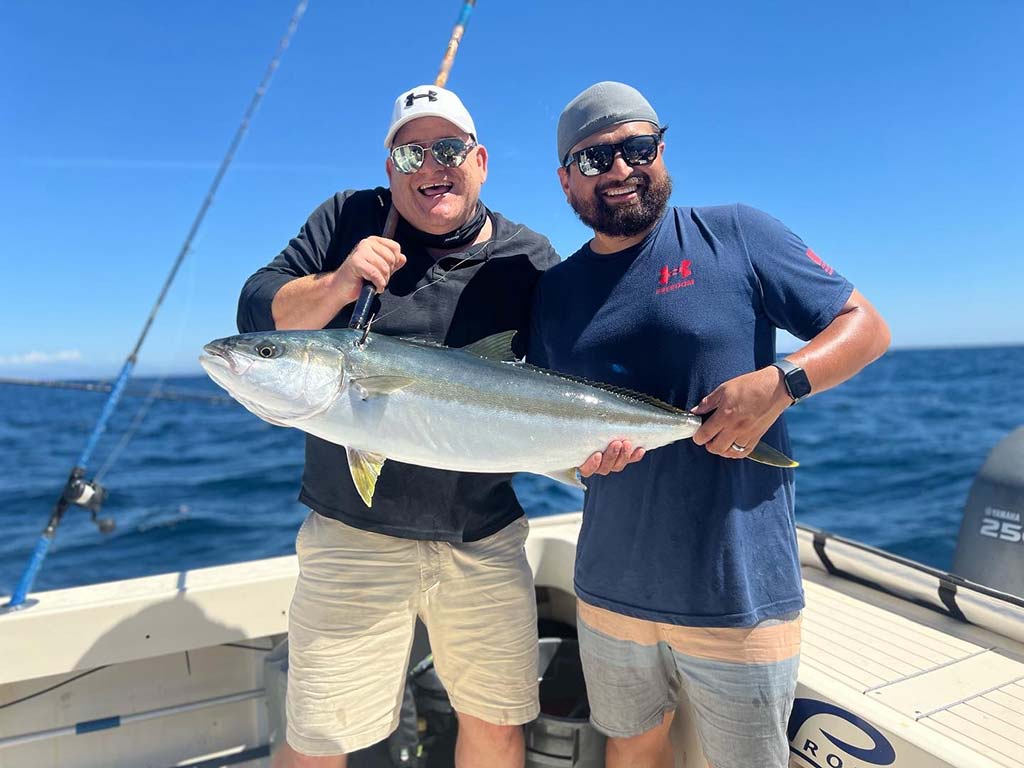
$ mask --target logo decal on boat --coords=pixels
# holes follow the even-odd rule
[[[1016,543],[1024,543],[1024,528],[1021,521],[1021,515],[1014,511],[988,506],[984,511],[985,516],[982,520],[979,535]]]
[[[896,754],[892,745],[883,733],[874,726],[858,716],[831,703],[812,699],[796,698],[788,726],[788,735],[791,753],[815,768],[870,768],[874,766],[890,766],[895,762]]]

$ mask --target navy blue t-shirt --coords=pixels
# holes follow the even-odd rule
[[[611,255],[595,254],[588,245],[542,276],[535,301],[529,360],[536,365],[647,393],[675,405],[691,408],[724,381],[771,364],[776,359],[775,336],[779,327],[806,341],[831,324],[854,288],[780,222],[753,207],[734,205],[699,208],[672,207],[642,244]],[[793,472],[744,460],[726,460],[687,439],[653,451],[620,473],[589,478],[575,572],[576,593],[587,603],[638,618],[692,626],[748,626],[801,609],[804,603],[795,533]],[[791,446],[781,418],[762,439],[788,455]]]

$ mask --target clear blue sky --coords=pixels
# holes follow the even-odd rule
[[[546,234],[565,256],[588,237],[565,203],[556,181],[554,135],[558,113],[567,101],[595,80],[617,79],[642,89],[668,125],[666,162],[675,179],[674,203],[688,205],[746,202],[778,216],[857,285],[890,320],[896,347],[1024,343],[1024,91],[1019,42],[1024,34],[1024,4],[1017,0],[809,2],[516,2],[479,0],[449,82],[472,110],[492,163],[483,199],[493,208]],[[0,226],[4,275],[0,296],[0,376],[95,376],[116,372],[132,344],[293,10],[293,0],[140,2],[9,0],[0,7]],[[393,99],[401,90],[433,79],[461,2],[313,0],[141,357],[140,373],[200,372],[194,359],[204,341],[234,332],[234,302],[243,279],[283,248],[311,210],[336,190],[384,184],[382,141]]]

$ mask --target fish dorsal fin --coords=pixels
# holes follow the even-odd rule
[[[348,462],[353,481],[360,496],[367,507],[371,508],[376,483],[387,457],[381,455],[346,447]]]
[[[351,379],[350,383],[363,400],[376,396],[392,394],[416,382],[411,377],[381,375]]]
[[[622,397],[656,407],[670,413],[686,415],[694,415],[690,411],[673,405],[647,394],[626,388],[594,381],[580,376],[558,372],[523,363],[520,366],[526,369],[537,371],[572,382],[586,385]]]
[[[485,337],[462,348],[466,351],[483,358],[500,362],[515,362],[517,359],[512,348],[512,340],[516,333],[514,329]]]

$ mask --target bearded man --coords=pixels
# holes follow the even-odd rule
[[[690,699],[706,759],[716,768],[788,765],[786,727],[796,687],[803,597],[794,520],[794,472],[743,460],[760,439],[787,454],[791,451],[782,413],[797,401],[845,381],[884,352],[890,340],[887,325],[865,297],[775,218],[747,206],[668,207],[673,184],[664,164],[665,129],[651,105],[634,87],[604,81],[585,90],[566,106],[558,123],[559,180],[569,203],[595,235],[572,256],[544,273],[536,293],[529,358],[536,365],[643,392],[708,417],[693,439],[658,448],[619,472],[599,471],[589,479],[575,571],[580,648],[595,727],[608,735],[608,768],[668,768],[673,762],[668,731],[681,691]],[[782,328],[808,343],[776,361],[776,328]]]

